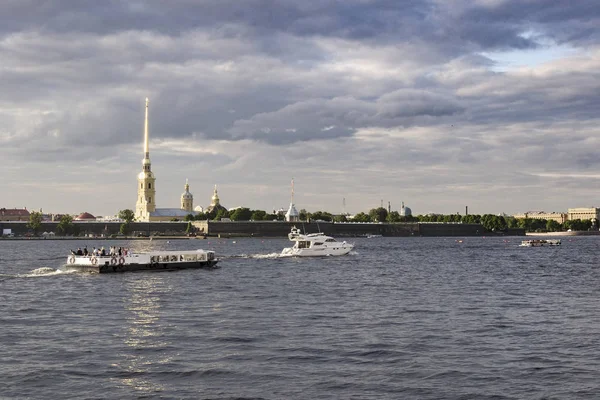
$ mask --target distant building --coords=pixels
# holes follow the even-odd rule
[[[29,221],[30,217],[30,212],[26,208],[22,209],[12,209],[0,208],[0,221]]]
[[[228,211],[225,207],[220,204],[220,201],[217,190],[217,186],[215,183],[214,189],[213,196],[212,196],[210,205],[206,208],[206,213],[210,213],[214,211],[217,212],[220,210]]]
[[[300,220],[298,211],[296,210],[294,202],[294,181],[292,178],[291,185],[291,201],[288,209],[285,215],[285,220],[289,222],[296,222]]]
[[[412,210],[408,207],[405,206],[404,202],[402,202],[401,208],[399,213],[401,217],[402,216],[406,216],[404,217],[411,216],[412,216]]]
[[[553,220],[561,224],[563,224],[568,218],[568,214],[564,213],[556,212],[534,211],[529,211],[527,212],[513,215],[514,218],[519,219],[526,219],[524,218],[536,219]]]
[[[568,208],[568,220],[574,220],[578,219],[583,220],[600,220],[600,208],[591,207],[585,208]]]
[[[193,196],[189,191],[189,185],[186,178],[185,190],[183,194],[181,196],[181,209],[189,213],[193,213]]]
[[[84,212],[73,219],[76,221],[96,221],[96,217],[91,214],[87,212]]]

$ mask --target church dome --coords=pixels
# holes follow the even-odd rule
[[[95,217],[91,214],[87,212],[83,212],[78,216],[74,219],[79,221],[84,220],[96,220],[96,217]]]
[[[402,204],[402,207],[400,211],[400,216],[412,216],[412,210],[408,207],[404,206],[404,204]]]

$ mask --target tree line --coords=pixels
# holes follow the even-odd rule
[[[536,218],[522,218],[518,219],[510,216],[487,214],[482,215],[474,214],[467,215],[453,214],[434,214],[411,216],[402,216],[396,211],[389,212],[382,207],[372,209],[367,213],[359,212],[350,219],[345,215],[336,215],[323,211],[309,212],[304,209],[300,210],[299,217],[301,221],[346,222],[352,222],[375,223],[379,222],[396,223],[406,222],[410,223],[427,222],[450,223],[480,224],[486,229],[492,231],[504,231],[508,229],[517,228],[523,229],[528,232],[556,232],[569,230],[578,231],[585,231],[599,228],[598,221],[576,219],[566,221],[562,224],[554,220],[548,220]],[[225,209],[214,210],[208,213],[188,214],[183,220],[189,222],[193,221],[229,219],[233,221],[284,221],[285,215],[278,213],[268,213],[262,210],[254,210],[242,207],[229,211]],[[62,235],[77,235],[81,232],[79,226],[73,223],[73,217],[69,215],[63,215],[56,228],[57,234]],[[135,214],[130,208],[118,212],[118,217],[124,221],[120,227],[120,232],[125,235],[131,233],[131,223],[135,221]],[[28,227],[36,236],[41,229],[42,219],[42,214],[38,212],[31,212]]]

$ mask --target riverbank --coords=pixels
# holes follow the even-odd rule
[[[537,232],[528,232],[527,231],[526,236],[598,236],[600,235],[600,231],[564,231],[562,232],[545,232],[541,233]]]

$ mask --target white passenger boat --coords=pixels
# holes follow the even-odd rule
[[[339,242],[335,239],[322,233],[302,234],[299,229],[294,226],[288,236],[289,240],[295,242],[293,246],[288,248],[284,248],[281,254],[283,256],[331,256],[344,255],[350,252],[354,247],[354,245],[346,242]]]
[[[87,256],[71,254],[67,259],[66,270],[71,271],[101,273],[152,270],[174,270],[194,268],[215,267],[218,261],[213,251],[194,250],[192,251],[158,251],[136,254],[130,253],[126,255]]]
[[[561,245],[561,240],[559,239],[534,239],[532,240],[525,240],[521,242],[520,246],[523,247],[534,247],[553,246],[557,246]]]

